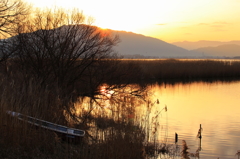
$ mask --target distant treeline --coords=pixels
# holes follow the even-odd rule
[[[231,80],[240,79],[240,61],[234,60],[189,60],[167,59],[163,60],[163,59],[156,60],[158,59],[150,60],[145,59],[134,60],[121,60],[120,63],[121,67],[124,68],[124,65],[129,65],[132,67],[127,71],[131,71],[131,78],[128,78],[133,82],[139,82],[141,81],[146,82],[151,80],[154,81],[162,81],[167,82],[174,81],[189,81],[202,80],[206,81],[217,80]]]

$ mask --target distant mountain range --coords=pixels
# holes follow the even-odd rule
[[[177,46],[180,47],[184,48],[188,50],[193,50],[198,49],[204,47],[211,47],[223,45],[233,44],[240,45],[240,41],[230,41],[226,42],[216,41],[209,41],[201,40],[203,41],[189,42],[190,41],[176,42],[172,43],[172,44]]]
[[[191,50],[199,53],[202,53],[203,55],[204,57],[204,55],[211,56],[233,57],[235,57],[240,56],[240,45],[232,44],[224,44],[226,45],[221,45],[214,47],[205,47],[193,50]]]
[[[118,53],[126,58],[195,58],[200,56],[203,54],[196,52],[192,52],[183,48],[174,45],[155,38],[145,36],[140,34],[136,34],[131,32],[119,31],[111,31],[115,34],[118,34],[120,38],[121,42],[115,48],[115,49]]]
[[[240,57],[240,41],[221,42],[217,41],[208,41],[188,42],[186,41],[182,42],[178,42],[170,44],[159,39],[146,36],[130,32],[123,31],[107,30],[115,34],[119,35],[121,42],[116,46],[114,48],[119,54],[125,58],[231,58]],[[11,40],[13,37],[8,39]],[[63,27],[68,27],[67,25]]]
[[[172,44],[163,41],[159,39],[154,38],[145,36],[140,34],[136,34],[131,32],[119,31],[112,31],[120,36],[121,41],[117,47],[114,48],[118,51],[120,55],[122,55],[126,58],[240,58],[240,41],[231,41],[227,42],[213,41],[208,41],[188,42],[188,41],[172,43]]]

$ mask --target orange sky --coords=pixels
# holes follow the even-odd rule
[[[151,36],[169,42],[183,41],[214,40],[221,41],[240,40],[240,0],[164,0],[120,0],[64,0],[24,0],[33,4],[33,6],[40,7],[46,7],[59,6],[67,8],[78,8],[83,11],[84,14],[94,17],[95,21],[95,25],[105,28],[108,28],[116,30],[123,30],[143,34],[147,36]]]

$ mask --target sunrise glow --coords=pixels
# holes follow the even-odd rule
[[[101,0],[102,1],[94,0],[85,1],[71,0],[66,1],[64,0],[26,0],[26,2],[30,2],[34,6],[43,8],[57,6],[67,8],[77,8],[83,11],[85,15],[93,17],[95,20],[94,24],[100,27],[116,30],[122,30],[129,31],[161,39],[168,42],[183,41],[187,40],[187,41],[210,40],[224,41],[239,40],[240,34],[239,27],[240,29],[240,18],[238,17],[240,14],[240,1],[236,0],[211,0],[213,1],[205,0],[198,1],[184,0],[180,1],[176,0],[151,0],[147,1],[135,0],[123,0],[119,1]]]

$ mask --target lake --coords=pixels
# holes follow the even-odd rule
[[[202,134],[200,157],[202,159],[209,159],[213,158],[228,159],[239,158],[235,155],[240,148],[240,81],[236,81],[232,82],[219,82],[205,83],[207,82],[180,83],[172,85],[170,84],[156,84],[151,86],[150,88],[154,93],[152,100],[159,99],[160,103],[157,107],[158,111],[167,106],[168,110],[169,111],[161,113],[160,123],[162,126],[159,134],[162,140],[166,136],[168,144],[174,144],[175,132],[178,134],[178,145],[181,146],[182,140],[185,140],[189,148],[189,152],[195,152],[199,147],[199,139],[196,137],[201,123],[203,129]]]

